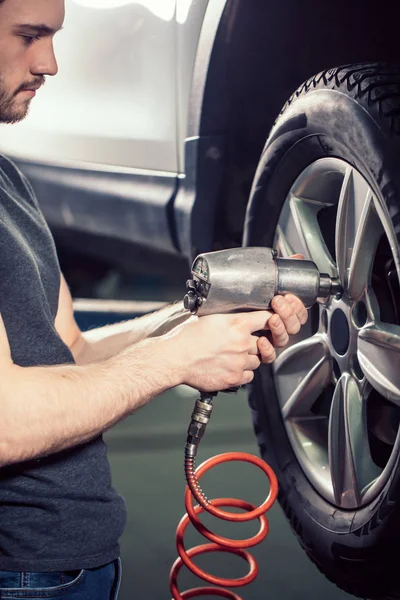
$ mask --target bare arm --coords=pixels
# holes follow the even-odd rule
[[[3,322],[0,316],[0,398],[1,408],[0,431],[0,465],[23,461],[49,454],[86,442],[95,437],[132,413],[157,395],[181,382],[179,365],[170,361],[170,353],[167,340],[148,340],[124,351],[111,359],[83,367],[72,365],[49,367],[19,367],[12,362],[8,341]]]
[[[32,459],[87,442],[129,415],[167,389],[183,383],[206,391],[222,390],[250,382],[262,359],[268,361],[268,353],[264,355],[258,338],[254,333],[267,327],[267,323],[277,317],[267,310],[238,315],[213,315],[201,318],[193,317],[161,337],[145,339],[108,359],[84,366],[72,365],[41,367],[20,367],[13,363],[9,343],[3,321],[0,316],[0,466]]]
[[[167,306],[153,313],[123,322],[98,328],[82,333],[75,322],[73,311],[73,302],[67,285],[62,274],[61,279],[58,311],[55,326],[61,337],[71,350],[77,364],[86,365],[110,358],[132,345],[148,337],[159,333],[159,329],[166,322],[173,322],[176,326],[191,316],[187,313],[183,315],[183,302]]]
[[[249,369],[256,368],[261,363],[257,357],[257,340],[250,340],[250,326],[240,327],[230,326],[231,316],[224,315],[201,319],[193,318],[187,329],[177,328],[176,332],[158,338],[144,340],[109,359],[86,366],[69,365],[42,367],[21,367],[13,363],[5,326],[0,315],[0,466],[33,459],[87,442],[129,415],[167,389],[183,383],[197,383],[203,380],[203,368],[207,373],[206,387],[210,385],[216,389],[228,387],[224,382],[239,377],[241,384],[249,381]],[[199,339],[198,351],[192,349],[194,339]],[[251,345],[252,358],[248,356],[248,349]],[[261,313],[257,318],[259,323],[263,320]],[[196,334],[200,320],[202,326]],[[228,330],[227,336],[221,335]]]
[[[168,306],[154,313],[129,321],[96,329],[83,333],[79,329],[74,318],[72,298],[65,280],[61,275],[61,281],[58,312],[55,324],[56,328],[64,342],[69,346],[78,365],[86,365],[111,358],[124,349],[137,342],[150,337],[155,337],[169,331],[190,318],[190,313],[183,310],[183,302]],[[272,335],[272,343],[265,337],[261,337],[259,341],[259,352],[263,362],[270,363],[276,358],[275,347],[283,347],[289,342],[289,334],[297,334],[300,328],[307,320],[307,311],[299,299],[290,294],[286,296],[276,296],[272,303],[275,313],[268,322],[268,327]]]

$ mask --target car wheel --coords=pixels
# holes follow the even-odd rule
[[[373,599],[400,598],[398,556],[400,549],[400,281],[400,68],[390,65],[366,64],[330,69],[310,79],[290,98],[273,127],[256,172],[246,218],[244,245],[275,246],[283,257],[298,252],[315,261],[321,272],[340,277],[344,295],[320,301],[311,309],[308,323],[271,366],[261,366],[252,385],[249,400],[262,457],[275,469],[280,484],[279,501],[307,554],[331,581],[353,595]]]

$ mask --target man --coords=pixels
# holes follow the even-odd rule
[[[169,307],[158,313],[129,322],[82,334],[75,323],[71,297],[59,267],[53,241],[29,183],[8,159],[0,157],[0,485],[0,597],[68,598],[106,600],[117,597],[120,578],[119,539],[125,526],[125,508],[123,500],[113,489],[102,433],[167,389],[182,384],[209,391],[250,383],[261,361],[270,363],[275,357],[274,346],[286,346],[289,334],[297,333],[308,318],[302,302],[292,296],[274,298],[275,315],[266,311],[237,315],[216,315],[200,318],[192,317],[166,335],[153,338],[148,335],[177,309]],[[24,118],[45,77],[57,75],[57,65],[53,48],[53,39],[64,20],[64,0],[0,0],[0,123],[14,123]],[[264,336],[257,338],[253,332],[271,329],[273,345]]]

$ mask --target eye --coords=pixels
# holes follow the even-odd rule
[[[35,41],[39,41],[41,39],[40,36],[31,36],[22,34],[21,36],[23,39],[24,45],[28,46],[32,45]]]

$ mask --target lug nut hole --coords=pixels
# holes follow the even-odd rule
[[[359,327],[363,327],[366,323],[368,319],[368,315],[366,306],[364,302],[362,301],[361,301],[357,303],[353,309],[353,317],[355,324]]]
[[[331,318],[330,327],[330,337],[335,350],[341,356],[345,355],[348,349],[350,341],[350,332],[348,323],[347,318],[344,312],[340,309],[336,309],[333,313]]]

